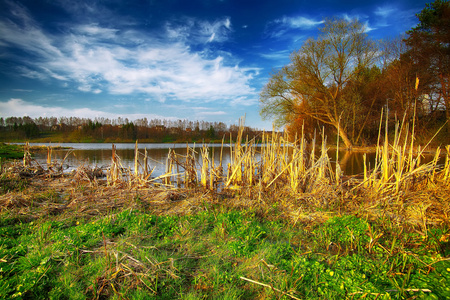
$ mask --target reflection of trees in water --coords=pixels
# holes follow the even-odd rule
[[[82,164],[103,167],[109,167],[111,163],[112,150],[103,144],[99,144],[101,149],[73,149],[71,153],[65,161],[65,165],[69,165],[73,170]],[[155,168],[153,175],[157,176],[162,175],[165,171],[166,160],[169,152],[169,148],[149,148],[153,145],[139,145],[139,149],[142,154],[140,157],[140,164],[143,165],[144,154],[144,148],[147,147],[149,162],[149,169]],[[361,174],[364,169],[364,165],[363,152],[357,152],[339,151],[339,161],[341,169],[344,175],[352,175]],[[118,149],[116,151],[119,156],[124,167],[134,170],[134,148],[120,148],[126,146],[123,144],[118,144]],[[209,158],[214,160],[217,166],[220,160],[221,146],[208,148]],[[230,160],[230,148],[224,145],[222,157],[222,164],[225,169]],[[62,161],[68,150],[52,150],[52,160]],[[367,161],[367,168],[371,169],[375,167],[375,158],[376,154],[374,152],[366,153]],[[176,152],[181,158],[186,155],[186,146],[182,147],[178,143],[175,148],[168,146]],[[35,154],[35,159],[40,163],[46,164],[47,153],[43,151]],[[197,168],[200,169],[201,165],[200,150],[201,144],[195,146]],[[328,154],[332,161],[332,168],[335,169],[336,150],[330,150]],[[430,154],[421,160],[423,164],[432,160],[433,155]],[[259,153],[260,149],[257,150],[255,161],[259,161]],[[78,146],[83,148],[83,143]]]
[[[342,172],[346,175],[355,175],[363,173],[364,169],[364,152],[358,152],[344,151],[339,153],[339,160]],[[376,154],[377,153],[373,152],[366,153],[366,165],[368,170],[375,168],[375,162]],[[425,164],[433,160],[434,154],[430,154],[426,154],[422,156],[421,160],[421,164]],[[442,156],[438,163],[443,163],[444,157]],[[335,150],[333,156],[330,157],[335,157]]]
[[[90,165],[108,168],[111,164],[112,154],[112,149],[105,149],[103,146],[102,149],[73,149],[68,157],[65,159],[64,164],[69,166],[72,170],[81,165]],[[155,176],[164,175],[166,162],[169,152],[169,148],[147,148],[149,160],[148,165],[149,169],[155,168],[153,175]],[[129,148],[120,149],[120,143],[116,152],[123,166],[132,170],[134,169],[135,151]],[[220,161],[221,147],[211,147],[208,154],[211,160],[213,156],[216,163]],[[69,150],[52,150],[52,160],[62,161]],[[223,146],[222,162],[225,167],[230,161],[230,148]],[[45,163],[47,156],[47,152],[36,152],[35,159],[41,164]],[[186,156],[187,152],[186,146],[182,148],[172,148],[181,160]],[[201,145],[195,145],[197,167],[200,169],[201,165],[201,159],[200,155]],[[139,158],[139,163],[143,166],[144,155],[145,147],[140,146],[139,150],[141,154]]]
[[[344,174],[349,175],[354,175],[362,173],[364,169],[364,159],[363,157],[364,153],[360,152],[345,151],[342,156],[340,154],[340,160],[339,160],[341,168]],[[366,153],[366,160],[367,168],[369,169],[374,167],[375,159],[375,153]]]

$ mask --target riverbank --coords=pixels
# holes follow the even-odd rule
[[[18,159],[22,158],[24,154],[23,147],[23,146],[18,145],[14,145],[6,143],[0,143],[0,158],[3,159]]]
[[[319,152],[308,150],[303,136],[294,148],[282,136],[272,135],[259,146],[252,141],[230,144],[231,155],[225,172],[221,154],[218,163],[210,159],[208,146],[194,149],[187,146],[183,156],[172,151],[166,156],[165,173],[156,177],[148,166],[148,152],[134,148],[134,168],[126,168],[113,146],[109,165],[105,170],[83,164],[71,173],[64,173],[62,162],[48,159],[46,164],[37,163],[26,152],[23,160],[3,165],[0,178],[0,267],[3,284],[0,288],[0,298],[20,297],[38,299],[56,298],[217,299],[281,299],[410,298],[415,297],[441,299],[450,298],[450,218],[450,146],[442,150],[444,162],[439,164],[439,150],[427,164],[400,142],[401,136],[397,135],[393,142],[379,147],[372,168],[363,158],[363,174],[356,177],[344,177],[338,165],[333,166],[325,143],[308,145]]]
[[[375,298],[382,299],[420,297],[442,299],[450,297],[450,243],[448,211],[450,187],[438,178],[418,185],[397,195],[372,195],[344,187],[336,189],[325,184],[319,192],[299,194],[294,198],[271,193],[258,194],[251,191],[226,190],[215,192],[201,188],[177,189],[157,186],[141,188],[124,185],[109,185],[93,176],[89,169],[82,168],[70,175],[57,175],[50,170],[34,175],[26,172],[20,164],[6,167],[1,175],[1,185],[10,187],[0,195],[0,240],[1,298],[19,297],[38,299],[67,298],[204,299],[218,298],[249,299],[312,299]]]

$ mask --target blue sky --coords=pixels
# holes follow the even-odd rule
[[[262,129],[272,129],[271,121],[262,121],[259,115],[259,92],[270,77],[270,73],[289,62],[289,53],[300,48],[306,39],[317,35],[317,28],[326,17],[356,18],[367,26],[367,32],[374,40],[398,36],[417,24],[416,14],[424,8],[427,1],[371,1],[229,0],[151,0],[129,1],[40,0],[22,1],[0,0],[0,117],[19,116],[61,116],[127,118],[131,120],[139,118],[179,119],[217,121],[233,124],[242,116],[246,115],[246,125]]]

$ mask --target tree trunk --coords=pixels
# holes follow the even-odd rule
[[[443,74],[441,72],[440,76],[441,92],[444,99],[444,101],[446,112],[445,110],[447,125],[447,131],[450,132],[450,97],[449,92],[450,94],[450,88],[448,83],[449,81],[449,77],[445,78]]]
[[[348,137],[347,133],[345,131],[342,127],[340,123],[339,122],[334,124],[333,124],[338,131],[339,133],[340,138],[342,139],[347,149],[347,150],[351,150],[353,146],[352,143]]]

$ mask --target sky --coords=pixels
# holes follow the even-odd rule
[[[334,17],[358,20],[366,26],[367,33],[372,39],[394,38],[417,25],[416,13],[420,12],[428,1],[398,0],[385,1],[259,0],[83,0],[36,0],[24,1],[0,0],[0,117],[20,116],[41,117],[95,117],[139,119],[182,119],[237,124],[240,117],[246,116],[246,125],[254,128],[272,130],[272,120],[262,120],[259,114],[259,94],[273,72],[289,63],[289,54],[301,48],[307,38],[315,38],[324,19]]]

